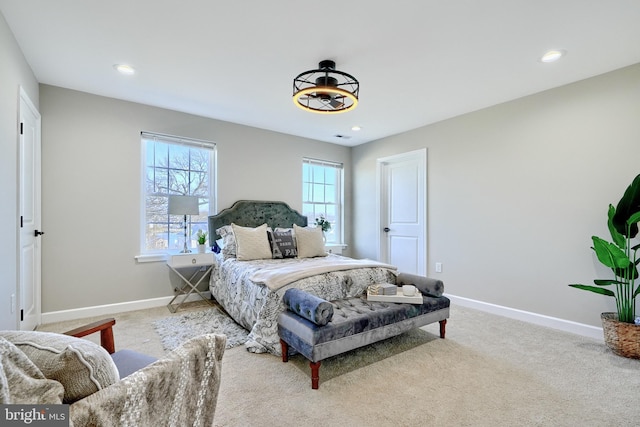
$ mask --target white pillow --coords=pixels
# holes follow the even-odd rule
[[[314,228],[304,227],[300,227],[294,224],[293,226],[297,243],[298,258],[320,257],[327,255],[324,244],[322,229],[318,227]]]
[[[270,246],[267,234],[267,223],[255,228],[243,227],[232,223],[232,227],[236,242],[236,259],[241,260],[268,259],[272,258],[271,246]]]

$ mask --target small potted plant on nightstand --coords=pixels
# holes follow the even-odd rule
[[[639,281],[638,265],[640,260],[637,255],[640,244],[632,245],[632,241],[637,235],[639,230],[638,225],[640,221],[640,175],[638,175],[629,186],[616,207],[609,205],[608,216],[608,226],[613,243],[607,241],[596,236],[592,236],[593,248],[599,261],[613,271],[614,279],[597,279],[593,281],[596,286],[580,284],[570,284],[569,286],[616,298],[617,313],[602,313],[601,317],[606,345],[616,354],[630,358],[640,358],[640,325],[635,313],[636,298],[640,293],[640,285],[636,286]],[[614,285],[615,291],[607,288]]]
[[[201,253],[205,253],[206,249],[206,246],[207,232],[200,230],[198,230],[197,234],[198,248],[198,252]]]

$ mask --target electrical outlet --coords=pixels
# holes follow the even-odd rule
[[[10,311],[11,313],[15,313],[16,305],[16,298],[15,294],[11,294],[10,303]]]
[[[441,273],[442,271],[442,263],[440,262],[436,262],[435,265],[435,270],[437,273]]]

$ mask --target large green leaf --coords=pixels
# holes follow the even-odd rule
[[[614,284],[624,284],[624,282],[621,282],[617,280],[607,279],[604,280],[600,279],[595,279],[594,282],[596,285],[601,286],[608,286]]]
[[[631,225],[627,236],[627,220],[640,210],[640,175],[637,175],[627,189],[617,205],[615,214],[613,218],[613,225],[618,232],[630,238],[637,236],[638,228],[637,221]]]
[[[614,269],[614,272],[616,276],[630,280],[634,279],[634,280],[638,278],[638,271],[635,265],[636,264],[629,264],[627,267],[623,268],[618,268]]]
[[[616,210],[614,206],[610,204],[608,211],[608,219],[607,224],[612,238],[615,244],[623,250],[626,246],[626,238],[619,232],[617,230],[613,223],[613,218],[616,212]]]
[[[630,225],[638,223],[640,220],[640,211],[635,213],[627,220],[627,225]]]
[[[590,291],[599,294],[615,297],[615,293],[612,291],[608,289],[592,286],[588,285],[576,284],[569,284],[570,287],[574,287],[575,288]]]
[[[606,266],[613,269],[623,269],[628,267],[631,262],[623,250],[622,250],[617,246],[596,236],[592,236],[595,251],[599,261]]]

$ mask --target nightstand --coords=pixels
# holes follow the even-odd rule
[[[182,253],[180,254],[169,254],[167,260],[167,266],[182,279],[182,286],[177,291],[177,293],[167,306],[170,311],[175,313],[180,306],[186,301],[190,294],[195,292],[204,300],[213,305],[210,299],[201,292],[197,288],[204,278],[207,277],[212,270],[215,263],[214,253]],[[198,267],[188,280],[180,271],[193,268]],[[178,303],[174,304],[174,300],[183,295],[183,299]],[[194,283],[195,278],[199,279]]]

